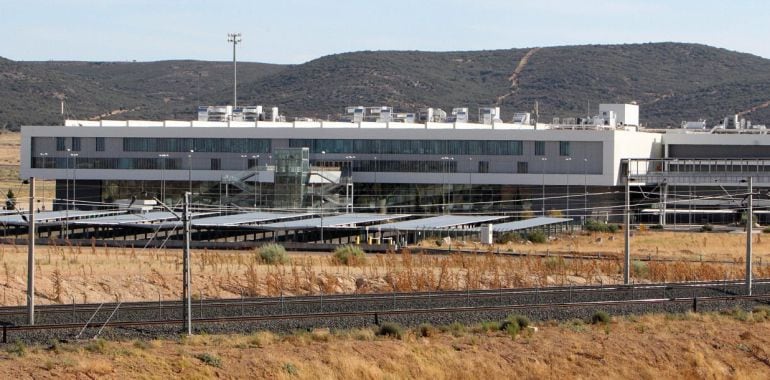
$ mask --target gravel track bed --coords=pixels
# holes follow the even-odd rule
[[[208,318],[250,316],[269,316],[293,314],[328,313],[417,309],[521,305],[657,299],[730,296],[743,294],[743,285],[730,283],[705,287],[661,286],[638,285],[633,287],[579,288],[549,288],[506,291],[467,292],[406,294],[402,293],[369,295],[296,297],[211,301],[192,301],[192,318]],[[94,313],[94,306],[75,305],[74,309],[64,306],[55,311],[37,310],[36,315],[36,324],[86,323],[90,318],[93,324],[101,324],[107,321],[136,321],[182,319],[182,309],[179,302],[156,303],[143,303],[143,308],[115,308],[114,304],[105,305],[99,312]],[[0,320],[19,325],[26,324],[26,314],[4,315]],[[759,283],[754,286],[754,295],[770,294],[770,283]]]
[[[693,301],[689,299],[670,299],[659,302],[640,302],[611,304],[533,305],[509,306],[499,310],[466,310],[456,311],[424,310],[419,312],[393,311],[379,311],[377,315],[357,316],[342,315],[331,317],[327,316],[277,319],[260,321],[200,322],[193,321],[194,333],[252,333],[259,330],[266,330],[282,333],[319,328],[342,329],[373,326],[377,323],[394,322],[409,327],[425,323],[436,325],[446,325],[456,322],[471,324],[486,321],[499,321],[511,314],[518,314],[526,316],[535,321],[556,320],[587,319],[597,311],[604,311],[614,316],[623,315],[653,313],[684,313],[693,310]],[[150,325],[139,327],[105,327],[99,337],[107,339],[129,339],[178,338],[182,336],[182,325],[178,324]],[[45,343],[54,340],[73,340],[82,329],[57,329],[59,330],[8,331],[8,342],[16,341]],[[696,308],[699,312],[731,310],[737,308],[749,311],[756,306],[770,304],[770,299],[750,300],[738,299],[698,299]],[[81,335],[82,340],[93,339],[101,326],[87,328]]]

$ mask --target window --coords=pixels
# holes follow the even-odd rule
[[[537,156],[541,156],[545,155],[545,141],[535,141],[534,150],[534,154]]]
[[[528,162],[524,162],[520,161],[521,162],[517,162],[517,173],[525,174],[528,173]]]
[[[81,138],[79,137],[72,137],[71,139],[71,143],[72,151],[80,151],[81,149]]]
[[[571,154],[570,146],[570,142],[566,141],[560,141],[559,144],[559,152],[560,156],[570,156]]]
[[[258,167],[259,159],[257,158],[249,158],[247,161],[247,167],[249,168],[253,168]]]
[[[95,144],[95,150],[98,151],[104,151],[105,149],[105,141],[103,137],[96,137]]]
[[[59,151],[65,151],[66,149],[66,141],[64,137],[56,137],[56,150]]]
[[[221,170],[221,159],[217,158],[213,158],[209,161],[211,162],[210,166],[211,166],[210,170]]]
[[[478,172],[481,173],[488,173],[489,171],[489,162],[487,161],[479,161],[478,164]]]

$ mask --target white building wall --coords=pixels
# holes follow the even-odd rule
[[[617,116],[617,121],[621,124],[639,126],[639,106],[634,104],[600,104],[599,109],[600,114],[604,111],[614,111]]]

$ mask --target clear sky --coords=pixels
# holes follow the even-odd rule
[[[232,52],[226,36],[228,32],[241,32],[243,41],[238,50],[239,60],[276,63],[300,63],[328,54],[365,50],[415,50],[440,51],[521,48],[539,46],[673,41],[702,43],[770,58],[770,0],[535,0],[391,0],[387,1],[347,0],[241,0],[219,1],[185,0],[0,0],[0,56],[15,60],[147,61],[173,59],[230,60]]]

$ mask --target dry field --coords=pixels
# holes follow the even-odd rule
[[[331,255],[293,253],[286,264],[268,264],[263,262],[257,251],[224,251],[192,250],[193,296],[206,298],[233,298],[243,296],[263,296],[406,291],[492,289],[530,286],[600,284],[616,283],[621,280],[621,262],[617,259],[605,260],[499,256],[488,252],[479,254],[425,255],[416,250],[412,252],[371,255],[362,263],[349,266],[340,263]],[[38,246],[36,260],[36,292],[39,303],[56,303],[179,299],[181,286],[181,251],[176,249],[141,249],[88,246]],[[729,264],[679,261],[667,262],[634,262],[632,273],[635,282],[681,281],[735,279],[743,277],[745,266],[737,259]],[[0,245],[0,284],[2,305],[22,305],[26,298],[26,246]],[[755,267],[755,277],[770,277],[770,266],[764,265]],[[679,238],[699,240],[705,234],[676,234]],[[542,250],[552,249],[550,243],[534,246]]]
[[[4,206],[5,196],[9,190],[13,191],[17,200],[17,208],[26,210],[28,209],[29,185],[22,184],[19,175],[20,153],[20,132],[4,132],[0,134],[0,196],[2,200],[2,206]],[[36,181],[36,197],[40,200],[39,207],[45,206],[46,209],[50,210],[52,201],[54,196],[54,181]]]
[[[417,378],[444,379],[543,379],[547,378],[650,379],[670,378],[693,379],[757,379],[770,377],[770,323],[765,312],[749,313],[737,312],[732,314],[646,315],[626,318],[618,317],[607,325],[591,325],[578,321],[542,323],[513,337],[499,331],[486,331],[480,326],[467,327],[456,325],[434,331],[426,337],[417,329],[405,331],[401,339],[376,336],[373,329],[301,332],[286,335],[258,332],[251,335],[205,335],[173,340],[62,343],[40,346],[6,345],[0,353],[0,378],[145,378],[149,379],[192,378],[348,379]]]

